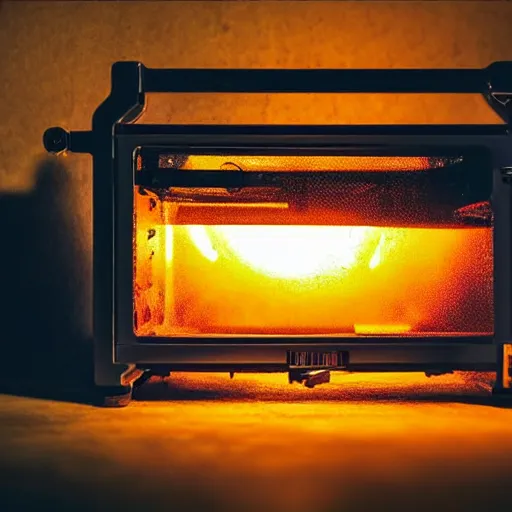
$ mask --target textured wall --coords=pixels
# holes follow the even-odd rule
[[[40,137],[47,126],[62,125],[72,129],[89,129],[92,112],[108,93],[110,63],[123,59],[140,59],[148,66],[165,67],[482,67],[495,60],[512,59],[509,30],[512,25],[512,3],[503,2],[299,2],[192,2],[4,2],[0,4],[0,162],[0,208],[5,242],[0,265],[0,287],[9,300],[1,307],[2,343],[14,347],[8,364],[15,369],[21,356],[28,371],[49,361],[38,348],[49,343],[57,350],[67,347],[71,358],[87,358],[85,350],[90,332],[91,227],[90,158],[70,155],[59,163],[44,160]],[[394,97],[384,101],[382,97],[301,97],[298,103],[290,97],[193,97],[180,95],[173,98],[150,98],[147,120],[186,122],[325,122],[493,122],[497,120],[479,97]]]

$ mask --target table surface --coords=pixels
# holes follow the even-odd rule
[[[512,410],[492,406],[485,382],[457,375],[427,378],[421,374],[334,374],[331,383],[310,390],[297,384],[289,386],[284,375],[236,375],[232,381],[227,374],[177,374],[165,381],[152,380],[139,390],[134,401],[125,409],[104,409],[78,404],[0,394],[0,462],[4,510],[108,510],[137,506],[150,510],[277,510],[282,511],[387,510],[492,510],[506,502],[512,466]]]

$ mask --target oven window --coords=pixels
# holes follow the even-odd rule
[[[490,171],[479,157],[468,164],[468,157],[457,155],[439,157],[407,156],[394,157],[242,155],[238,154],[190,155],[157,151],[136,154],[134,170],[134,270],[133,275],[134,333],[140,337],[289,336],[465,336],[493,333],[493,311],[492,214],[489,204],[491,186]]]

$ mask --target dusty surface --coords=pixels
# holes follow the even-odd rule
[[[506,501],[512,466],[512,410],[492,407],[486,388],[475,381],[467,382],[458,375],[428,379],[419,374],[392,375],[335,375],[331,384],[311,390],[296,385],[288,386],[283,375],[264,376],[238,375],[230,382],[228,375],[178,376],[167,382],[151,382],[139,390],[136,400],[126,409],[108,410],[73,403],[0,395],[0,443],[4,510],[120,510],[134,504],[148,510],[268,510],[319,511],[350,510],[493,510]]]

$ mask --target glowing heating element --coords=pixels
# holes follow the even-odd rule
[[[443,167],[451,161],[446,158],[419,156],[327,156],[323,155],[303,156],[282,156],[274,155],[270,156],[244,155],[176,155],[169,158],[161,157],[161,167],[167,167],[173,162],[178,160],[183,162],[178,168],[185,170],[219,169],[224,170],[242,170],[246,172],[304,172],[327,171],[337,172],[344,171],[375,172],[425,171],[430,169]]]

